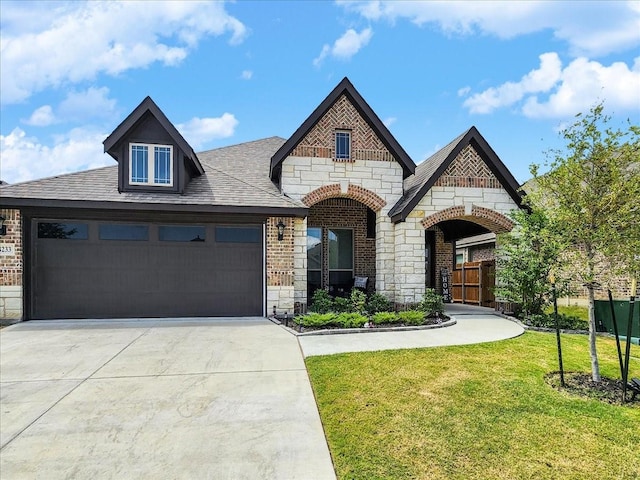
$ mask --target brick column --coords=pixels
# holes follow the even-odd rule
[[[21,211],[14,209],[0,209],[0,213],[5,219],[6,235],[0,238],[0,319],[23,319],[23,252]]]

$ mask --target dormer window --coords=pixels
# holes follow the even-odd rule
[[[335,132],[335,158],[338,160],[349,160],[351,157],[351,132],[344,130],[339,130]]]
[[[170,145],[163,145],[136,143],[130,143],[130,161],[129,168],[130,176],[129,180],[131,185],[173,186],[173,147]]]

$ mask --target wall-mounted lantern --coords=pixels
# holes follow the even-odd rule
[[[282,241],[284,237],[285,224],[283,223],[282,219],[280,219],[277,225],[278,235],[277,239],[279,240],[277,241]]]
[[[5,220],[6,219],[2,216],[0,216],[0,236],[5,236],[6,234],[6,225],[4,224]]]

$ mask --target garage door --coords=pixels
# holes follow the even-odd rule
[[[34,224],[32,318],[105,318],[263,315],[263,225],[182,225],[139,223],[111,223],[95,221],[54,221],[36,220]]]

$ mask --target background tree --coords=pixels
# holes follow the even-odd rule
[[[589,114],[576,116],[576,122],[561,132],[567,146],[562,150],[548,151],[548,173],[539,176],[539,165],[532,165],[531,172],[534,176],[535,188],[527,195],[534,206],[544,208],[555,231],[568,246],[559,258],[571,277],[586,287],[588,295],[589,339],[593,381],[601,381],[596,346],[596,328],[594,307],[596,279],[623,273],[634,275],[638,268],[638,248],[640,241],[640,127],[629,124],[626,130],[609,128],[611,117],[603,115],[603,104],[590,108]]]
[[[517,210],[510,215],[516,225],[512,231],[499,236],[497,246],[496,259],[498,267],[496,271],[497,279],[495,291],[496,295],[508,301],[519,304],[525,317],[532,315],[542,315],[550,300],[551,285],[549,279],[549,274],[557,263],[559,255],[563,248],[563,244],[556,235],[544,210],[532,206],[529,211],[525,210]],[[565,288],[560,294],[565,294]]]

